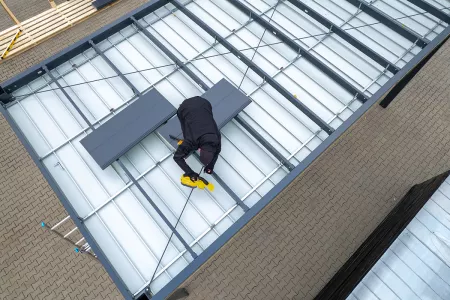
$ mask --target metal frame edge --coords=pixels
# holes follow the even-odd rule
[[[377,102],[394,86],[416,65],[423,59],[436,47],[444,41],[450,34],[450,26],[449,26],[434,39],[424,48],[395,75],[384,85],[365,103],[324,141],[293,170],[274,187],[263,197],[246,213],[232,225],[192,262],[176,276],[151,299],[154,300],[163,300],[172,293],[196,271],[202,265],[210,258],[250,221],[265,207],[299,175],[308,167],[332,144],[371,107]]]
[[[18,126],[7,110],[0,104],[0,112],[5,118],[18,138],[29,154],[36,165],[39,169],[46,180],[78,228],[89,244],[107,272],[120,291],[126,299],[133,299],[133,294],[128,289],[104,253],[83,223],[65,195],[58,186],[55,180],[44,164],[39,159],[39,157],[20,128]]]

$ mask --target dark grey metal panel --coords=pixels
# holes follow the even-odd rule
[[[81,143],[103,170],[147,136],[176,113],[175,107],[162,96],[156,89],[152,89],[148,93],[141,95],[138,99],[115,116],[83,139]]]
[[[345,0],[348,2],[357,7],[372,17],[399,34],[413,43],[416,43],[419,47],[424,48],[430,41],[426,39],[421,37],[415,32],[406,27],[396,20],[393,19],[372,5],[363,0]]]
[[[93,1],[92,4],[95,8],[100,9],[110,4],[113,4],[111,3],[118,1],[116,0],[95,0],[97,1]]]
[[[437,18],[440,19],[448,24],[450,24],[450,15],[446,13],[434,6],[427,2],[423,0],[406,0],[408,1],[422,9],[426,11]]]
[[[201,96],[210,102],[212,106],[214,118],[219,129],[220,129],[224,126],[249,104],[251,103],[251,100],[237,89],[230,83],[227,80],[223,79]],[[171,139],[169,135],[182,139],[183,139],[181,128],[178,118],[174,117],[158,130],[161,136],[171,143],[174,148],[177,148],[177,142]]]
[[[213,37],[223,46],[244,63],[253,71],[261,77],[279,93],[289,101],[326,132],[330,135],[334,130],[332,127],[319,117],[311,110],[297,99],[292,94],[258,66],[249,58],[246,56],[220,35],[202,20],[176,0],[170,0],[171,3],[203,30]]]

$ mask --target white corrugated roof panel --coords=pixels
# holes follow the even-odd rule
[[[194,259],[121,168],[115,163],[105,170],[101,169],[79,142],[92,131],[49,75],[45,74],[14,92],[15,96],[31,94],[9,104],[8,110],[112,264],[131,292],[137,294],[151,282],[151,292],[157,292]],[[184,14],[168,4],[138,21],[210,87],[225,77],[253,101],[238,115],[294,165],[298,164],[328,137],[326,133],[279,92]],[[218,33],[326,123],[336,129],[362,105],[360,100],[313,64],[228,1],[196,0],[184,2],[185,7]],[[190,190],[179,183],[181,171],[172,159],[173,150],[160,135],[152,133],[120,159],[143,188],[194,251],[199,254],[229,228],[244,212],[222,186],[213,180],[217,189],[213,192],[195,190],[183,211]],[[368,98],[392,77],[392,73],[288,1],[262,0],[241,0],[241,2],[309,52],[326,66],[360,91]],[[110,60],[141,93],[155,87],[175,108],[187,97],[201,95],[204,91],[140,31],[133,24],[99,42],[98,46]],[[100,126],[134,100],[132,91],[103,58],[91,48],[50,71],[94,127]],[[222,130],[222,152],[215,171],[247,206],[251,207],[285,177],[289,170],[236,121],[232,120]],[[304,0],[306,4],[392,64],[401,68],[422,49],[417,45],[346,1],[340,0]],[[431,40],[448,25],[404,0],[367,1],[423,38]],[[448,0],[428,0],[438,8],[450,7]],[[198,171],[201,166],[193,156],[187,160]]]

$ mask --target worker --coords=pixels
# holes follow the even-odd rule
[[[213,116],[212,107],[209,101],[199,96],[185,99],[177,111],[177,116],[180,122],[182,133],[184,138],[178,142],[178,147],[174,155],[174,160],[184,172],[181,178],[181,184],[189,187],[212,188],[212,186],[199,174],[192,170],[185,160],[189,155],[198,149],[200,152],[200,160],[204,167],[204,172],[208,174],[212,174],[214,169],[215,164],[221,151],[221,135]]]

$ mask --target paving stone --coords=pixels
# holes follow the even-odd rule
[[[180,286],[186,287],[190,294],[189,299],[201,300],[222,299],[312,299],[383,219],[412,185],[422,182],[450,169],[450,69],[448,65],[450,54],[449,40],[397,97],[387,110],[375,105],[305,171],[297,178],[242,230]],[[242,261],[247,261],[246,268],[226,268]],[[223,281],[211,274],[221,274],[220,278],[232,279]]]

